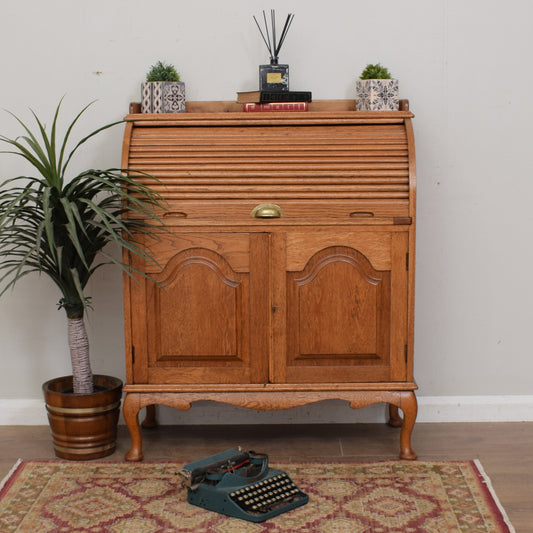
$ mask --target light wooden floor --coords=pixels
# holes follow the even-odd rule
[[[190,461],[236,446],[269,454],[271,463],[287,460],[380,460],[397,458],[399,430],[380,424],[345,425],[221,426],[165,426],[143,431],[145,461],[165,460]],[[443,423],[439,424],[417,423],[413,435],[413,447],[419,455],[419,460],[458,460],[479,459],[490,478],[502,504],[518,533],[533,533],[533,423]],[[17,459],[54,459],[48,426],[0,426],[0,480],[6,475]],[[126,426],[119,426],[118,450],[105,460],[121,460],[131,444]]]

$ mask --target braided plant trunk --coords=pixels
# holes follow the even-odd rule
[[[78,317],[74,318],[68,317],[68,338],[73,374],[73,390],[75,394],[90,394],[94,391],[93,382],[93,376],[90,365],[89,352],[89,342],[83,317]]]

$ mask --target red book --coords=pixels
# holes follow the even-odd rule
[[[308,111],[308,102],[278,102],[274,103],[243,103],[243,111],[248,112],[258,112],[281,111]]]

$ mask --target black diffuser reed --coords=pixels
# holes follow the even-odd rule
[[[276,39],[276,19],[275,10],[271,9],[271,27],[269,28],[265,11],[263,11],[263,19],[265,32],[262,30],[260,25],[255,16],[253,18],[266,45],[270,55],[270,61],[272,65],[277,65],[280,51],[294,17],[294,14],[289,13],[285,21],[279,40]]]
[[[255,16],[253,17],[263,40],[270,54],[270,65],[259,65],[259,83],[261,91],[289,91],[289,66],[278,64],[279,53],[292,23],[294,16],[293,14],[289,14],[286,19],[281,33],[278,40],[276,30],[276,19],[275,10],[272,9],[270,15],[270,28],[269,26],[266,13],[263,11],[264,32]]]

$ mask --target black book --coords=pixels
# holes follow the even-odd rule
[[[237,92],[237,103],[267,103],[290,102],[312,102],[312,93],[309,91],[256,91]]]

